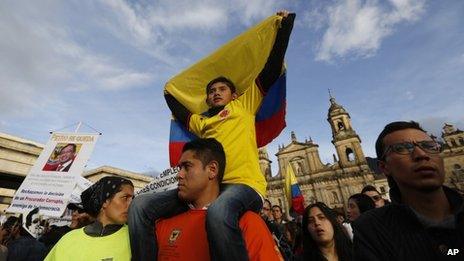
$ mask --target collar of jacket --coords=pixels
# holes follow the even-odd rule
[[[448,202],[449,202],[454,215],[456,216],[456,220],[457,224],[462,223],[463,223],[464,226],[464,199],[459,193],[452,189],[446,186],[442,186],[446,197],[447,197]],[[401,194],[398,187],[392,187],[390,190],[390,199],[392,200],[392,204],[399,205],[405,207],[410,208],[409,206],[403,203],[402,202],[401,198]],[[412,214],[417,218],[413,212],[411,210],[411,214]]]
[[[117,224],[110,224],[103,227],[102,223],[95,221],[95,222],[88,225],[84,227],[84,233],[88,235],[94,237],[101,237],[110,235],[118,231],[123,225]]]

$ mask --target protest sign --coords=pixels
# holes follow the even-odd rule
[[[177,188],[178,181],[177,180],[177,175],[180,170],[181,169],[177,166],[165,170],[151,182],[141,189],[135,193],[135,197],[136,196],[147,193],[156,193],[174,189]]]
[[[83,191],[90,187],[93,183],[89,180],[81,176],[79,176],[78,178],[77,176],[76,184],[73,191],[70,196],[69,203],[81,203],[81,199],[80,196]]]
[[[81,176],[83,169],[91,154],[98,138],[100,134],[68,133],[53,133],[50,139],[23,182],[17,191],[7,212],[22,213],[29,213],[32,209],[39,208],[40,215],[55,217],[60,217],[65,209],[71,194],[76,186],[77,178]]]

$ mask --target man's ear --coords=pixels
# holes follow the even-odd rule
[[[385,161],[383,160],[378,160],[378,166],[380,170],[381,170],[384,175],[389,176],[390,174],[389,168],[388,167]]]
[[[216,178],[218,174],[219,170],[219,167],[218,162],[213,160],[209,163],[208,164],[208,178],[211,180]]]
[[[238,94],[236,93],[232,93],[232,99],[234,100],[238,98]]]

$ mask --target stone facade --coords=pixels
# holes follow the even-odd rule
[[[361,140],[353,128],[349,113],[331,97],[327,119],[332,129],[332,143],[335,147],[334,162],[325,164],[321,162],[318,150],[318,145],[312,140],[298,141],[294,132],[291,133],[291,142],[287,145],[281,145],[276,155],[278,160],[279,170],[274,178],[269,171],[264,172],[268,183],[268,197],[272,204],[280,205],[288,213],[289,208],[284,191],[285,174],[288,166],[292,168],[298,181],[302,193],[305,199],[305,206],[317,201],[322,201],[330,207],[338,209],[345,209],[348,199],[352,194],[359,193],[365,185],[373,185],[382,193],[384,198],[389,198],[387,181],[384,175],[375,173],[370,168],[361,146]],[[269,170],[271,163],[268,159],[267,150],[260,149],[260,162],[262,170]]]
[[[445,124],[443,128],[442,136],[443,142],[443,150],[441,154],[444,160],[445,170],[446,174],[445,179],[445,184],[457,190],[462,194],[464,194],[464,131],[457,129],[451,124]]]

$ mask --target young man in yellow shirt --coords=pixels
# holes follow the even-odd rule
[[[243,94],[239,96],[233,83],[227,78],[222,76],[212,80],[206,87],[206,101],[210,109],[204,114],[193,114],[170,94],[166,92],[165,97],[168,105],[175,117],[191,132],[202,138],[214,138],[222,144],[227,158],[227,162],[220,195],[217,200],[208,207],[206,222],[207,233],[212,260],[248,260],[248,255],[239,226],[239,217],[248,210],[259,212],[262,206],[267,184],[259,166],[255,127],[255,116],[263,98],[269,89],[279,77],[282,71],[285,52],[287,47],[295,16],[285,11],[276,13],[283,18],[274,43],[266,64],[256,80],[256,87],[250,87]],[[157,194],[150,194],[142,195],[135,199],[131,207],[129,219],[132,253],[133,260],[156,260],[156,244],[153,234],[153,221],[159,218],[175,215],[188,210],[188,206],[177,197],[178,190]]]

